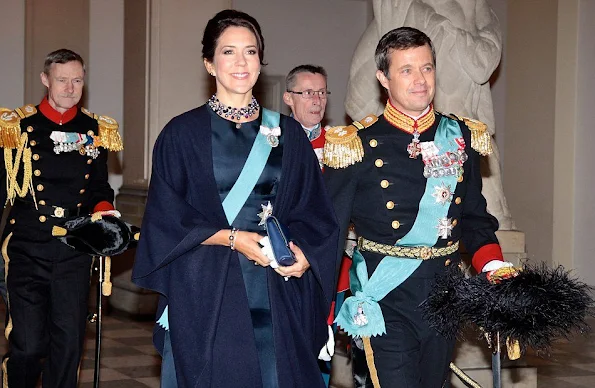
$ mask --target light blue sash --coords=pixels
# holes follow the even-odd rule
[[[250,152],[241,172],[236,182],[222,203],[223,208],[227,219],[230,225],[231,225],[249,197],[263,171],[272,149],[272,146],[266,141],[266,136],[259,132],[256,137]],[[270,128],[278,127],[280,123],[280,113],[263,108],[263,113],[262,126]],[[168,313],[168,306],[166,306],[161,316],[156,322],[166,330],[169,330]]]
[[[346,299],[336,319],[335,323],[352,336],[370,337],[386,333],[385,323],[381,309],[378,303],[391,291],[396,288],[412,274],[421,264],[423,260],[385,256],[381,261],[372,276],[368,278],[367,266],[363,257],[359,251],[354,251],[353,262],[350,272],[350,286],[353,296]],[[398,246],[422,246],[431,247],[436,244],[438,237],[437,225],[439,220],[447,216],[450,204],[442,204],[437,202],[433,195],[435,188],[443,184],[454,188],[457,183],[457,175],[451,175],[443,177],[431,177],[427,179],[426,188],[419,205],[419,210],[412,228],[399,242]],[[442,118],[436,132],[434,142],[441,153],[457,151],[458,147],[455,139],[463,136],[457,121],[446,118]]]

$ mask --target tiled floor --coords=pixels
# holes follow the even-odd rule
[[[152,322],[134,320],[119,314],[112,314],[103,318],[103,331],[101,361],[101,388],[159,388],[159,379],[160,359],[151,342]],[[595,388],[595,334],[585,337],[578,335],[571,341],[558,341],[550,358],[539,358],[532,354],[526,356],[529,364],[538,367],[538,388]],[[89,324],[87,333],[86,348],[80,375],[80,388],[91,388],[93,384],[93,372],[95,348],[95,324]],[[0,336],[0,352],[5,353],[7,346],[4,336]],[[595,318],[589,321],[595,326]],[[1,302],[0,312],[5,309]]]

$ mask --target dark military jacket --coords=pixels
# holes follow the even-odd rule
[[[333,202],[341,230],[340,235],[343,239],[339,245],[341,252],[350,221],[354,223],[357,235],[382,244],[394,245],[411,230],[419,210],[419,204],[426,187],[426,179],[424,175],[424,163],[421,157],[410,158],[407,148],[412,141],[413,135],[393,126],[382,114],[377,122],[366,128],[360,129],[358,134],[362,141],[364,153],[363,160],[345,168],[325,168],[324,177]],[[452,219],[451,236],[446,239],[439,238],[434,247],[445,247],[461,239],[469,254],[473,255],[484,246],[498,243],[495,233],[498,227],[497,220],[487,212],[485,199],[481,193],[482,185],[479,165],[480,155],[471,146],[471,133],[464,121],[458,121],[465,141],[465,149],[468,159],[463,165],[464,172],[452,190],[452,198],[447,217]],[[434,110],[435,121],[429,128],[420,134],[419,141],[426,142],[434,139],[440,120],[447,118]],[[479,271],[487,261],[501,257],[500,248],[496,247],[497,257],[474,257],[474,266],[479,266]],[[368,263],[370,273],[377,266],[378,262]],[[368,262],[368,256],[378,259],[379,255],[364,255]]]
[[[97,205],[105,201],[101,206],[105,208],[113,208],[114,193],[108,182],[107,150],[120,150],[122,147],[115,120],[104,117],[99,117],[83,108],[76,108],[65,113],[69,120],[62,123],[43,114],[42,110],[60,116],[56,111],[48,110],[47,99],[38,106],[28,105],[13,111],[6,109],[0,110],[0,124],[2,152],[0,156],[3,162],[0,171],[0,200],[2,204],[14,202],[9,221],[12,224],[18,222],[19,214],[35,215],[38,225],[44,229],[61,219],[92,212]],[[80,142],[69,146],[67,143],[78,137]],[[6,196],[16,184],[17,193]]]

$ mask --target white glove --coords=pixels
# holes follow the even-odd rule
[[[260,245],[262,245],[261,250],[264,255],[270,260],[270,264],[271,268],[275,269],[279,266],[276,260],[275,259],[272,249],[269,238],[268,236],[264,236],[259,242]]]
[[[482,272],[487,272],[499,269],[505,267],[511,267],[515,266],[512,263],[499,260],[492,260],[487,263],[486,263],[482,269]]]
[[[323,361],[331,361],[332,356],[334,355],[335,345],[334,334],[332,329],[331,326],[328,326],[328,331],[329,337],[326,343],[322,348],[319,353],[318,358],[319,359]]]

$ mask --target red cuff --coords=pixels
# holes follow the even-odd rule
[[[95,205],[93,212],[104,211],[115,210],[114,206],[109,202],[107,201],[102,201]]]
[[[475,270],[479,273],[488,262],[494,260],[504,261],[503,256],[500,245],[496,243],[492,243],[483,246],[474,253],[472,260],[472,264]]]

